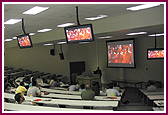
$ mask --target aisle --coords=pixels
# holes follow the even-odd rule
[[[125,90],[125,95],[123,101],[124,102],[128,100],[130,102],[126,104],[124,104],[122,103],[120,107],[117,109],[120,111],[152,111],[152,107],[150,106],[145,105],[144,103],[138,100],[138,90],[136,88],[130,87],[126,87]]]

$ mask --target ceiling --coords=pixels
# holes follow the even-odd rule
[[[37,33],[37,29],[38,30],[46,28],[57,29],[57,25],[65,23],[70,22],[76,23],[76,6],[78,6],[79,10],[79,17],[80,23],[86,23],[88,22],[84,19],[87,17],[91,17],[96,16],[102,14],[108,15],[108,17],[114,17],[131,13],[131,11],[127,11],[126,8],[133,6],[135,6],[135,4],[11,4],[7,3],[9,4],[4,4],[4,22],[12,18],[16,19],[20,18],[24,18],[25,28],[26,32],[30,33],[32,32]],[[5,26],[4,33],[4,39],[11,38],[15,36],[23,33],[21,26],[21,22],[20,22],[13,25],[3,25]],[[35,6],[46,6],[50,7],[49,9],[36,15],[29,15],[21,14],[25,11]],[[152,27],[138,28],[139,30],[144,29],[142,30],[146,29],[146,31],[156,31],[160,32],[161,30],[163,33],[164,29],[163,26],[155,26],[157,27]],[[114,35],[121,35],[117,37],[125,37],[125,33],[133,30],[128,30],[124,31],[113,32]],[[108,35],[108,33],[103,33],[100,35],[96,35],[99,36],[104,35]],[[163,6],[158,6],[161,7]]]

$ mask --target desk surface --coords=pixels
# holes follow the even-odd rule
[[[39,106],[25,105],[16,104],[10,103],[4,103],[4,109],[15,111],[40,111],[38,112],[43,111],[43,112],[46,111],[56,111],[54,112],[61,111],[104,111],[102,110],[94,110],[80,109],[65,108],[50,107]],[[112,111],[111,109],[110,111]]]
[[[147,98],[148,96],[149,100],[164,100],[164,95],[148,95]]]
[[[162,107],[165,105],[164,104],[164,100],[158,100],[153,102],[159,107],[163,106]]]
[[[110,107],[108,106],[113,107],[118,107],[118,101],[97,101],[87,100],[89,101],[85,100],[71,100],[55,99],[47,99],[52,101],[45,101],[47,100],[46,98],[36,97],[32,97],[24,96],[25,98],[25,100],[29,100],[42,99],[42,101],[33,101],[37,103],[52,104],[56,104],[60,105],[59,104],[63,105],[67,105],[82,106],[96,106],[100,107],[104,106],[105,107]],[[4,98],[13,99],[14,99],[14,94],[6,93],[4,93]]]
[[[164,111],[164,107],[153,107],[152,109],[155,111]]]

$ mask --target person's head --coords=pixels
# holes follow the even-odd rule
[[[25,100],[24,96],[20,93],[17,93],[15,96],[15,100],[20,104]]]
[[[150,85],[154,85],[155,83],[156,82],[152,81],[151,80]]]
[[[96,82],[94,80],[92,83],[93,86],[96,86]]]
[[[117,82],[114,82],[114,87],[118,86],[117,85]]]
[[[36,86],[37,84],[36,80],[35,82],[34,80],[32,83],[32,86]]]
[[[110,83],[109,86],[109,88],[113,88],[113,83]]]
[[[86,90],[91,90],[91,87],[88,85],[85,86]]]
[[[86,88],[85,87],[85,84],[81,84],[80,87],[82,89]]]
[[[20,86],[24,86],[24,82],[20,82]]]

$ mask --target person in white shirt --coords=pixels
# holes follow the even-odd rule
[[[80,86],[76,83],[73,85],[69,86],[68,90],[71,91],[78,91]]]
[[[152,80],[150,83],[150,87],[149,85],[146,90],[149,92],[155,92],[156,91],[156,87],[154,82]]]
[[[113,97],[120,96],[120,93],[115,89],[113,89],[113,84],[111,82],[109,85],[109,89],[106,90],[106,93],[107,97]]]

